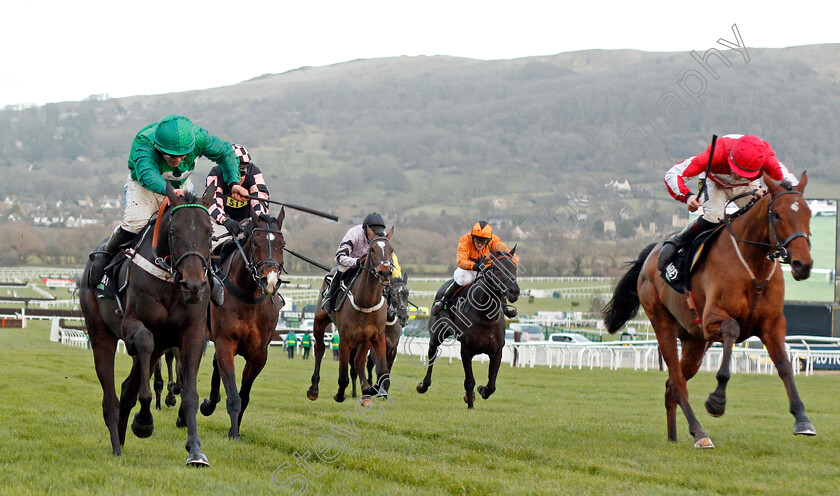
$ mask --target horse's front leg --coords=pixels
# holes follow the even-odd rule
[[[733,346],[740,333],[740,327],[738,323],[730,317],[725,317],[720,324],[720,333],[723,340],[723,353],[720,367],[716,374],[717,382],[717,387],[708,397],[705,404],[708,413],[714,417],[720,417],[725,413],[726,397],[726,387],[730,378],[731,370],[730,371]],[[708,329],[714,328],[714,322],[707,326],[707,337],[715,332]]]
[[[816,435],[816,431],[813,425],[805,413],[804,405],[799,396],[793,377],[793,369],[786,351],[784,337],[786,333],[786,324],[784,316],[780,315],[776,322],[763,331],[761,338],[784,384],[789,400],[790,412],[795,418],[794,435]]]
[[[214,355],[213,362],[212,360],[213,369],[211,377],[211,387],[209,397],[203,400],[202,404],[200,406],[201,413],[205,416],[210,416],[215,410],[216,406],[220,400],[220,375],[217,361],[218,355],[218,350]]]
[[[231,440],[239,440],[239,418],[242,407],[241,398],[236,384],[235,367],[234,361],[237,343],[226,340],[218,339],[216,345],[216,365],[218,369],[218,373],[225,388],[227,398],[226,405],[230,420],[230,427],[228,435]]]
[[[488,374],[488,381],[486,386],[478,386],[477,391],[482,398],[486,400],[496,391],[496,381],[502,358],[502,348],[500,347],[497,351],[490,356],[490,360]]]
[[[130,378],[132,383],[130,389],[134,389],[133,380],[139,380],[139,393],[137,397],[140,403],[140,410],[135,414],[131,426],[132,430],[137,437],[144,438],[151,436],[154,431],[154,422],[150,407],[152,400],[152,392],[149,384],[152,364],[161,357],[161,353],[155,353],[154,336],[142,323],[135,319],[127,319],[123,321],[124,335],[130,336],[131,346],[135,352],[135,365],[132,369]],[[124,389],[121,401],[121,410],[125,409],[122,405],[122,399],[128,400],[133,408],[133,403],[130,399],[125,397],[126,393]],[[127,405],[129,412],[131,408]]]
[[[204,345],[204,319],[201,318],[198,325],[185,329],[181,336],[180,349],[181,370],[183,387],[181,397],[181,406],[179,410],[179,416],[185,421],[188,433],[188,437],[185,447],[189,454],[186,461],[186,465],[199,466],[208,466],[209,464],[206,457],[201,450],[201,445],[197,431],[196,415],[198,408],[197,376]]]
[[[430,333],[428,352],[427,354],[428,362],[426,374],[423,380],[417,384],[416,389],[421,394],[426,393],[432,382],[432,376],[434,364],[438,354],[438,350],[445,338],[446,334],[451,328],[451,320],[445,317],[440,317],[429,321],[429,335]]]
[[[355,365],[355,359],[356,355],[359,351],[360,345],[355,348],[351,353],[350,358],[350,379],[352,387],[352,391],[351,395],[352,399],[357,397],[357,389],[356,385],[358,374]]]
[[[245,411],[250,401],[250,392],[254,382],[263,369],[267,360],[267,349],[264,349],[247,362],[243,370],[242,382],[240,390],[241,406],[238,418],[237,429],[241,426],[242,419]]]
[[[330,323],[329,318],[320,305],[322,300],[319,298],[313,326],[312,338],[314,339],[314,353],[315,357],[314,370],[311,379],[311,385],[307,392],[308,399],[315,401],[319,395],[319,388],[321,363],[325,350],[324,336],[326,328]]]
[[[154,381],[155,407],[156,410],[161,410],[161,394],[163,390],[163,379],[161,371],[161,364],[159,359],[155,364],[154,373]]]

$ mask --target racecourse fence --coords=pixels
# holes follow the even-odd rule
[[[613,370],[628,368],[635,370],[667,370],[667,366],[661,361],[657,342],[653,340],[639,341],[621,341],[586,344],[551,342],[530,342],[506,343],[503,349],[502,362],[511,366],[532,368],[538,365],[553,368],[583,369],[606,368]],[[730,367],[732,373],[748,373],[771,374],[778,373],[766,350],[750,349],[737,347],[733,349]],[[833,339],[836,350],[816,349],[805,350],[791,349],[787,352],[795,374],[814,374],[814,363],[831,359],[840,362],[840,339]],[[404,336],[398,346],[398,353],[404,355],[417,365],[425,365],[428,361],[429,337]],[[460,360],[461,355],[460,342],[448,338],[438,349],[437,361],[446,359],[450,363],[455,359]],[[720,368],[723,355],[723,348],[715,346],[709,349],[703,359],[701,370],[712,372]],[[472,360],[482,363],[489,360],[489,356],[481,354]],[[788,341],[795,344],[802,336],[790,336]]]

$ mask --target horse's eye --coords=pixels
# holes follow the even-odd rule
[[[775,212],[773,212],[774,217],[776,220],[780,220],[781,218],[778,213],[778,212],[773,211]]]

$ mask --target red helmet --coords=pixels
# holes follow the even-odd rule
[[[747,135],[738,139],[734,144],[728,158],[728,162],[733,173],[741,177],[752,180],[756,178],[762,173],[762,169],[768,157],[774,154],[769,144],[757,137],[752,135]]]
[[[492,236],[492,228],[487,222],[483,221],[478,221],[473,227],[471,233],[474,239],[476,238],[483,239],[490,239]]]

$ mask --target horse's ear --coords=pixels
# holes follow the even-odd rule
[[[803,172],[799,180],[799,184],[794,188],[801,193],[804,193],[805,186],[807,185],[808,181],[807,175],[807,171],[803,171]]]
[[[772,179],[769,174],[763,172],[763,180],[768,189],[769,195],[774,196],[781,188],[779,183]]]
[[[257,228],[259,217],[256,213],[253,207],[253,205],[252,204],[249,208],[249,214],[252,221],[252,225]]]
[[[402,278],[403,280],[403,282],[407,283],[408,279],[408,274],[403,274]]]
[[[515,252],[517,245],[515,244],[513,248],[510,252],[511,255],[514,255],[515,253]]]
[[[394,232],[394,226],[392,226],[392,227],[386,236],[387,239],[390,240]]]
[[[174,188],[170,184],[167,180],[166,185],[166,195],[169,199],[171,207],[181,203],[181,200],[175,192]]]
[[[282,230],[282,225],[285,218],[285,207],[283,206],[280,211],[276,219],[278,224],[278,230]]]
[[[201,204],[206,207],[209,207],[213,200],[215,191],[215,187],[216,186],[212,185],[207,186],[203,195],[200,201]]]

